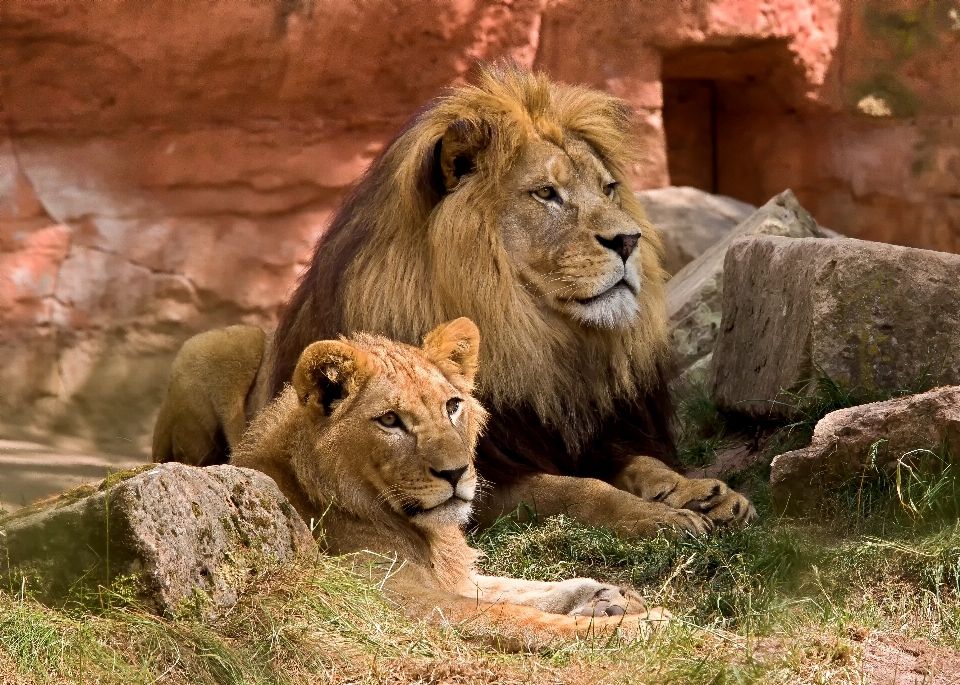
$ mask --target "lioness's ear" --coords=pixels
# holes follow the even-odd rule
[[[301,355],[293,375],[293,386],[301,404],[319,406],[325,415],[329,415],[332,409],[332,403],[338,401],[351,392],[356,384],[357,374],[363,367],[364,353],[345,341],[328,341],[314,342],[305,349]]]
[[[462,317],[440,325],[428,334],[424,340],[423,349],[446,376],[458,375],[463,377],[468,385],[472,385],[478,366],[479,346],[480,338],[478,328],[469,318]]]
[[[489,145],[491,136],[489,126],[485,123],[459,118],[449,125],[435,149],[435,158],[445,192],[449,193],[457,186],[463,176],[475,170],[477,155]]]

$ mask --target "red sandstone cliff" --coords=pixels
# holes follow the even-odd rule
[[[238,321],[269,325],[346,188],[412,113],[448,84],[466,78],[474,60],[509,57],[563,79],[606,89],[628,100],[637,111],[640,162],[633,171],[639,187],[691,184],[758,204],[788,186],[823,224],[852,236],[960,252],[960,3],[881,0],[692,0],[677,2],[557,0],[329,0],[109,3],[84,0],[6,0],[0,14],[0,436],[65,436],[116,451],[145,451],[172,354],[184,338],[198,330]]]

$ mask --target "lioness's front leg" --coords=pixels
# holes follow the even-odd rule
[[[387,594],[397,598],[409,616],[443,624],[454,625],[467,636],[494,642],[498,647],[507,651],[538,650],[558,641],[593,636],[609,636],[617,632],[626,639],[637,638],[648,628],[661,624],[670,618],[669,612],[659,609],[624,615],[561,615],[545,612],[532,607],[503,602],[495,603],[395,580],[386,583]]]
[[[647,501],[662,503],[678,509],[687,509],[700,512],[716,524],[745,524],[757,515],[752,504],[742,495],[733,490],[721,481],[713,479],[689,479],[677,473],[658,460],[643,456],[637,456],[610,482],[615,486]]]
[[[631,589],[599,582],[589,578],[574,578],[556,582],[548,582],[517,579],[505,577],[475,575],[470,578],[476,589],[477,598],[488,602],[513,604],[532,607],[548,613],[569,615],[610,616],[629,614],[647,614],[646,606],[641,596]]]
[[[510,515],[522,505],[528,505],[538,516],[548,516],[559,513],[565,513],[588,525],[612,527],[623,535],[653,537],[662,528],[673,528],[699,534],[709,531],[712,527],[710,520],[696,511],[674,507],[663,503],[645,500],[598,479],[540,474],[533,474],[522,477],[510,485],[495,485],[475,512],[481,525],[490,526],[499,516]]]

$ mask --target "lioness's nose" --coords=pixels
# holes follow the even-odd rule
[[[609,239],[599,235],[596,236],[597,241],[603,246],[617,253],[625,263],[635,249],[641,237],[640,233],[635,234],[619,234]]]
[[[456,469],[436,470],[430,469],[431,474],[447,481],[455,488],[457,484],[468,468],[465,466]]]

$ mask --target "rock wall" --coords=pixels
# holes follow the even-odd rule
[[[82,0],[8,0],[0,15],[0,436],[37,438],[144,454],[172,356],[183,339],[199,330],[236,321],[270,325],[345,190],[411,114],[448,84],[466,81],[475,60],[508,57],[567,81],[590,84],[624,97],[637,111],[638,160],[632,172],[640,189],[687,183],[759,205],[788,186],[821,223],[852,236],[960,252],[960,46],[960,9],[953,2],[862,0],[690,0],[680,3],[568,0],[294,0],[187,3],[93,3]]]

